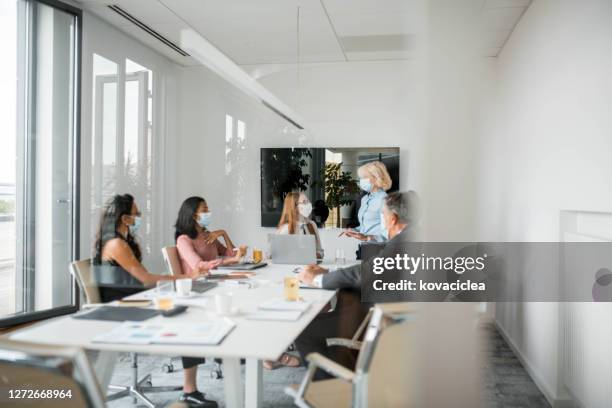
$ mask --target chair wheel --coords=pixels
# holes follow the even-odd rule
[[[163,364],[162,367],[162,371],[165,373],[170,373],[174,372],[174,368],[173,364]]]

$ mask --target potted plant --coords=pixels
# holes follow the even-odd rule
[[[342,171],[342,162],[338,163],[326,163],[323,174],[323,180],[325,196],[325,202],[328,207],[336,209],[336,227],[341,228],[341,215],[340,210],[342,206],[354,203],[354,196],[359,190],[358,183],[353,178],[350,172]]]

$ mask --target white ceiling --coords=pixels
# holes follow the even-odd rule
[[[180,29],[193,28],[238,64],[243,65],[295,63],[298,57],[297,18],[298,5],[300,10],[299,51],[301,62],[323,62],[398,59],[409,59],[411,51],[411,36],[421,28],[423,11],[418,8],[422,1],[400,0],[79,0],[85,8],[182,65],[199,65],[194,59],[182,56],[108,8],[109,3],[117,5],[174,43],[180,46]],[[483,46],[485,56],[497,56],[514,27],[532,0],[483,0],[482,12],[485,30]]]

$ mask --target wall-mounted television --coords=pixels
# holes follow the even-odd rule
[[[392,180],[390,192],[399,190],[400,162],[400,151],[398,147],[357,147],[345,148],[323,147],[301,148],[261,148],[261,226],[266,227],[277,227],[281,215],[285,196],[292,191],[303,191],[313,204],[312,218],[320,228],[327,227],[335,227],[350,228],[358,225],[357,214],[363,193],[357,186],[358,178],[357,169],[368,162],[379,161],[385,164]],[[339,207],[333,203],[343,202]]]

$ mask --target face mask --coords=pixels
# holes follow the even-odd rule
[[[130,234],[133,235],[135,235],[139,229],[142,221],[140,216],[134,216],[134,222],[133,224],[128,226]]]
[[[312,211],[312,204],[310,203],[304,203],[302,204],[298,204],[298,210],[301,216],[305,217],[303,218],[308,218],[310,215]]]
[[[210,224],[212,216],[212,212],[206,212],[202,213],[199,213],[197,222],[201,227],[205,228]]]
[[[359,180],[359,187],[364,191],[369,193],[372,189],[372,185],[369,179],[361,178]]]
[[[384,216],[382,212],[381,211],[380,218],[380,223],[381,233],[383,237],[387,240],[389,240],[389,232],[388,232]]]

